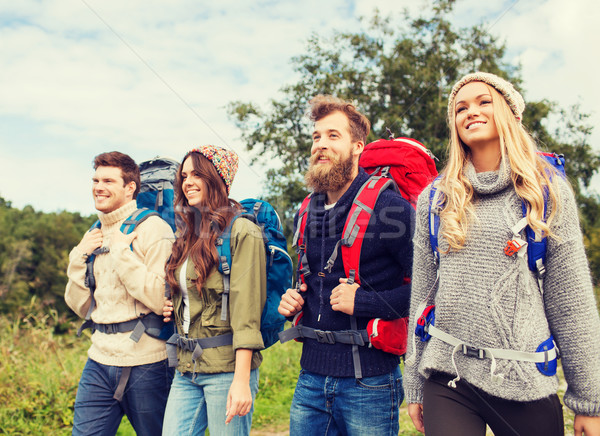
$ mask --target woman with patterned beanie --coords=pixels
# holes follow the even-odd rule
[[[164,310],[165,322],[174,317],[178,334],[167,342],[169,361],[178,366],[168,399],[163,426],[163,435],[204,435],[207,427],[211,435],[248,435],[250,431],[254,399],[258,389],[258,368],[262,360],[260,350],[264,348],[260,327],[261,315],[266,299],[266,281],[265,252],[260,228],[245,218],[236,219],[231,228],[231,261],[227,292],[223,274],[218,269],[219,260],[216,247],[221,235],[241,209],[241,205],[228,197],[238,165],[238,157],[234,152],[208,145],[193,149],[185,155],[177,175],[175,187],[176,194],[175,205],[178,218],[176,238],[171,257],[166,267],[167,281],[172,293],[172,299],[166,300]]]
[[[416,428],[428,436],[485,435],[487,424],[496,435],[564,435],[562,406],[557,395],[558,379],[556,372],[559,352],[567,385],[563,403],[575,412],[575,434],[600,435],[600,324],[573,192],[566,178],[538,152],[534,141],[521,124],[525,104],[522,97],[509,82],[491,73],[476,72],[465,76],[455,84],[449,97],[448,114],[450,133],[448,162],[441,175],[419,196],[415,236],[408,352],[405,370],[405,391],[409,413]]]

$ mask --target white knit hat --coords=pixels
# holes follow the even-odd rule
[[[466,75],[459,80],[453,87],[448,100],[448,119],[449,121],[454,110],[453,104],[455,96],[462,87],[468,83],[477,81],[486,83],[496,89],[505,99],[510,108],[519,122],[522,120],[522,115],[525,108],[525,103],[521,94],[515,89],[511,83],[500,77],[491,73],[481,72],[474,72]]]

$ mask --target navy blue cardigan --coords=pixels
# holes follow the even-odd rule
[[[403,277],[410,277],[413,253],[412,238],[414,232],[415,214],[411,205],[397,193],[389,189],[380,195],[369,223],[363,244],[360,261],[361,287],[356,291],[354,312],[358,329],[365,329],[369,320],[373,318],[393,319],[402,316],[408,316],[410,299],[410,285],[403,284]],[[324,268],[337,243],[341,239],[346,219],[355,196],[362,185],[369,177],[364,170],[360,169],[358,176],[332,209],[324,210],[326,194],[315,194],[312,198],[305,233],[307,256],[311,274],[305,279],[308,289],[304,296],[303,325],[324,330],[345,330],[351,328],[349,315],[332,310],[330,302],[331,291],[339,284],[339,278],[345,277],[341,253],[339,253],[330,274]],[[311,339],[304,339],[301,363],[303,369],[322,375],[341,377],[354,377],[352,346],[344,344],[324,344]],[[399,363],[399,357],[364,345],[359,351],[363,377],[375,376],[391,372]]]

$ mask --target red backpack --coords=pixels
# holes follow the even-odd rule
[[[360,284],[359,262],[364,235],[368,226],[372,211],[381,192],[388,188],[397,189],[415,208],[418,195],[437,175],[433,154],[419,142],[410,138],[382,139],[366,145],[358,164],[372,176],[363,185],[355,197],[345,224],[341,251],[344,268],[349,283],[356,282]],[[399,355],[405,354],[406,350],[408,317],[391,320],[374,319],[369,322],[366,330],[348,331],[344,334],[337,332],[326,332],[338,342],[353,344],[355,362],[359,362],[358,357],[357,346],[369,344],[384,351]],[[304,250],[304,234],[310,201],[310,195],[305,198],[300,208],[294,244],[298,249],[298,267],[299,283],[304,281],[304,275],[310,273]],[[287,340],[313,336],[312,328],[301,326],[301,314],[294,319],[295,326],[283,333],[282,342]],[[333,266],[337,253],[336,249],[328,261],[329,269]],[[356,319],[352,317],[352,328],[355,329]],[[355,368],[355,373],[360,375],[360,368]],[[323,332],[318,332],[315,336],[322,336]],[[405,282],[411,281],[405,277]]]
[[[388,168],[389,177],[395,181],[402,196],[416,208],[417,198],[422,191],[438,174],[436,168],[433,154],[421,143],[415,139],[402,137],[394,139],[381,139],[366,145],[360,158],[359,165],[371,174],[379,169]]]
[[[393,136],[389,139],[381,139],[368,144],[361,155],[359,163],[369,174],[375,175],[379,173],[394,180],[401,195],[412,204],[415,209],[418,197],[425,187],[429,185],[438,175],[434,160],[434,155],[421,143],[415,139],[403,137],[394,139]],[[402,355],[406,353],[408,326],[408,317],[391,320],[372,319],[368,324],[367,329],[373,347],[395,354]],[[342,256],[344,260],[348,257],[354,257],[358,263],[363,238],[359,238],[358,242],[349,247],[342,245]],[[405,283],[410,283],[410,278],[404,278]],[[362,236],[366,230],[366,226],[361,231]]]

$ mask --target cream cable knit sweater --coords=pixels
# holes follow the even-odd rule
[[[521,268],[517,256],[508,257],[503,251],[507,241],[512,239],[511,227],[522,218],[521,201],[514,191],[507,166],[496,172],[477,173],[470,164],[465,171],[477,194],[475,205],[477,220],[472,226],[464,250],[442,254],[439,268],[440,278],[437,290],[433,292],[436,307],[435,326],[474,346],[535,351],[539,344],[553,334],[561,353],[562,364],[568,387],[564,397],[565,404],[579,414],[600,416],[600,324],[580,229],[577,209],[572,191],[566,182],[559,178],[561,212],[551,225],[557,238],[549,238],[543,296],[539,291],[536,278],[528,269]],[[419,196],[414,244],[415,250],[413,267],[408,356],[416,352],[416,364],[405,367],[405,390],[407,403],[422,403],[423,380],[434,370],[456,375],[451,360],[453,347],[435,338],[426,343],[416,340],[416,351],[412,344],[417,306],[425,300],[436,279],[436,269],[429,240],[429,187]],[[455,357],[460,377],[492,395],[509,400],[532,401],[557,393],[558,378],[541,375],[534,363],[497,359],[498,366],[495,372],[504,376],[502,383],[493,382],[490,376],[491,359],[480,360],[456,352]],[[449,246],[440,235],[439,248],[444,252]]]
[[[136,228],[137,237],[132,244],[133,252],[128,245],[111,243],[113,233],[119,231],[122,222],[136,210],[136,202],[133,201],[110,213],[98,215],[102,225],[103,245],[110,248],[109,253],[98,255],[94,263],[94,268],[97,287],[95,293],[96,307],[92,314],[93,321],[97,323],[114,323],[131,320],[153,311],[157,314],[161,314],[164,301],[164,266],[171,252],[173,240],[173,234],[168,224],[158,217],[150,217]],[[134,366],[152,363],[166,359],[165,342],[143,334],[138,344],[129,338],[130,333],[107,334],[96,331],[92,336],[92,344],[88,352],[89,357],[100,364],[119,366]],[[65,299],[70,308],[81,317],[85,317],[91,301],[89,289],[84,285],[86,256],[75,247],[70,253],[67,274],[69,279],[65,293]]]

